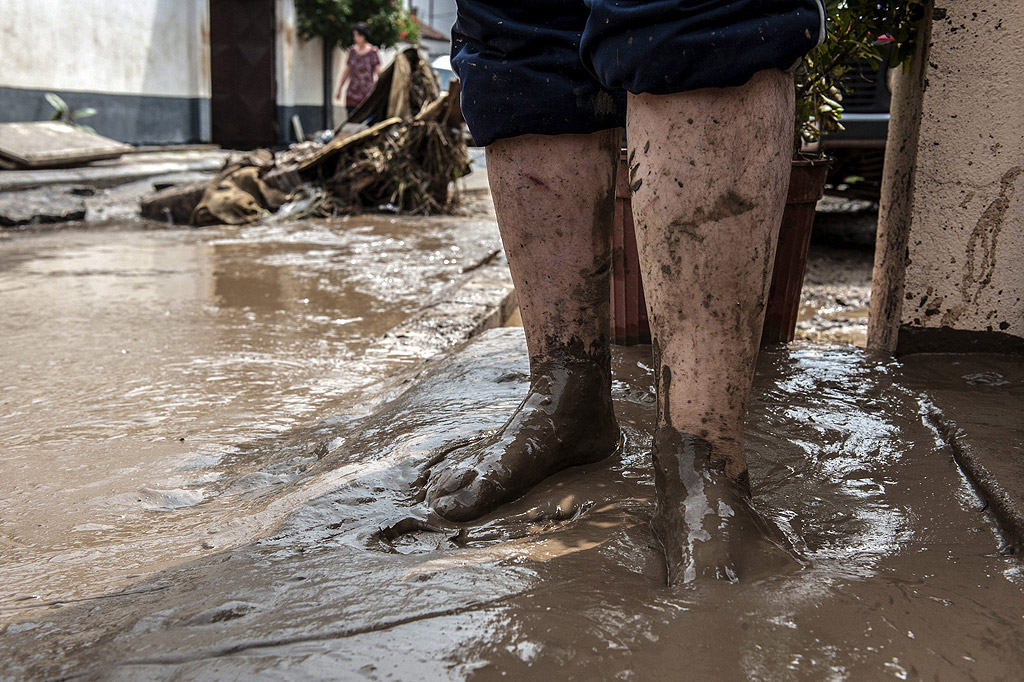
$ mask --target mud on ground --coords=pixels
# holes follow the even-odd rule
[[[559,473],[515,503],[478,522],[454,525],[435,518],[416,500],[419,479],[431,460],[499,425],[526,389],[525,351],[520,329],[491,330],[460,353],[432,365],[410,390],[372,415],[336,425],[311,477],[330,477],[336,488],[298,509],[268,538],[167,571],[102,600],[57,609],[8,627],[3,636],[7,677],[99,679],[307,679],[744,680],[1016,679],[1024,662],[1024,579],[1018,559],[999,555],[998,532],[950,458],[946,442],[921,416],[927,396],[906,388],[899,364],[852,349],[810,347],[762,354],[749,423],[747,447],[756,503],[801,550],[806,566],[783,574],[765,574],[734,585],[716,580],[668,590],[650,527],[654,489],[648,459],[655,400],[646,350],[625,349],[616,356],[616,408],[625,434],[622,449],[606,461]]]
[[[132,222],[89,224],[89,229],[9,233],[0,238],[0,335],[5,341],[0,363],[0,477],[4,481],[0,509],[0,622],[16,620],[35,609],[115,592],[153,572],[257,537],[310,495],[288,487],[315,458],[315,425],[326,415],[366,411],[386,397],[389,378],[470,335],[497,310],[510,289],[495,226],[486,220],[359,218],[345,220],[284,222],[240,228],[147,230]]]
[[[827,196],[819,203],[806,269],[796,333],[797,340],[865,347],[867,338],[868,307],[870,298],[874,239],[877,220],[877,205],[869,202],[844,200],[838,197]]]
[[[435,518],[417,501],[418,483],[429,460],[500,425],[525,391],[527,370],[521,330],[493,330],[461,352],[389,384],[392,398],[344,408],[308,427],[293,418],[310,414],[302,386],[348,387],[330,363],[337,349],[323,346],[296,364],[265,356],[257,375],[293,379],[289,392],[254,396],[254,415],[279,398],[280,423],[253,423],[274,437],[235,450],[214,447],[215,433],[205,436],[189,468],[172,473],[186,483],[211,471],[223,477],[180,488],[186,494],[204,486],[285,521],[240,547],[199,546],[203,526],[185,528],[191,560],[144,578],[119,575],[116,588],[40,605],[37,597],[3,604],[0,679],[521,679],[873,680],[877,679],[1016,680],[1024,663],[1024,574],[986,508],[956,467],[948,440],[960,415],[939,429],[936,405],[925,391],[935,377],[856,349],[801,344],[762,355],[748,427],[747,449],[756,503],[803,553],[804,568],[731,585],[715,582],[668,590],[649,524],[653,503],[649,434],[654,402],[649,359],[642,348],[618,351],[615,406],[626,438],[610,460],[558,474],[512,505],[478,522],[454,525]],[[220,238],[217,272],[235,272],[234,284],[219,291],[230,309],[228,334],[247,340],[269,316],[283,312],[295,329],[280,338],[343,335],[353,328],[313,282],[339,289],[328,263],[373,256],[360,246],[386,240],[395,229],[380,225],[341,242],[331,231],[253,228],[243,237],[264,236],[254,273],[241,266],[246,239]],[[813,246],[804,297],[811,314],[801,333],[841,344],[858,337],[870,279],[870,251],[832,243]],[[113,268],[101,259],[76,257],[67,280],[79,287],[124,269],[126,290],[151,287],[130,262]],[[195,443],[193,432],[156,433],[153,422],[126,426],[159,439],[156,454],[180,455]],[[152,489],[150,519],[205,510],[203,500],[181,497],[186,506],[168,510],[170,485]],[[240,360],[261,360],[252,348],[246,358],[224,357],[204,368],[172,364],[220,384]],[[131,360],[131,344],[115,345],[102,335],[93,339],[113,368]],[[64,560],[86,567],[109,560],[85,545],[66,548]],[[160,249],[136,245],[141,258],[168,258],[181,237],[167,232]],[[355,290],[385,298],[394,294],[385,275]],[[65,310],[58,331],[66,336],[88,309]],[[149,386],[139,383],[129,401],[160,393],[161,374]],[[65,357],[40,354],[47,371],[59,373]],[[445,267],[454,271],[490,255],[479,241],[477,257]],[[35,278],[55,273],[53,259],[40,258]],[[74,533],[106,534],[87,522]],[[216,360],[223,337],[209,336]],[[181,263],[163,269],[182,280]],[[241,463],[238,477],[218,472]],[[239,527],[225,524],[225,533],[237,539]],[[157,356],[136,361],[159,368]],[[146,551],[134,557],[145,571]],[[264,462],[271,442],[280,447]]]

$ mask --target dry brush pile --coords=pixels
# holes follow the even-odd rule
[[[168,189],[144,200],[141,212],[148,217],[195,225],[252,223],[278,210],[285,203],[302,201],[299,216],[327,217],[377,210],[414,214],[451,213],[458,204],[457,179],[470,171],[456,84],[450,92],[440,92],[436,75],[415,47],[400,53],[384,73],[367,101],[354,111],[332,140],[325,144],[306,142],[275,155],[261,150],[229,164],[209,183]]]

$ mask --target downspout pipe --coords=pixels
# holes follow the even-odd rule
[[[322,107],[323,130],[333,130],[333,62],[334,46],[326,40],[322,40],[322,53],[323,75],[323,109]]]

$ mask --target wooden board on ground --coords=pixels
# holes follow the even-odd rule
[[[41,168],[71,166],[98,160],[116,158],[132,150],[132,146],[59,122],[41,122],[11,123],[0,124],[0,156],[13,162],[23,168]]]

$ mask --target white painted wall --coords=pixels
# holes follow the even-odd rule
[[[195,98],[210,96],[208,0],[0,0],[0,86],[25,89],[71,91]]]
[[[1019,5],[1001,0],[945,0],[942,15],[934,20],[922,107],[913,210],[906,275],[906,299],[902,314],[902,324],[916,327],[1001,332],[1024,338],[1024,143],[1024,79],[1024,16]]]
[[[279,106],[314,105],[323,105],[323,79],[322,42],[319,38],[308,42],[300,39],[297,34],[296,23],[296,12],[293,0],[277,0],[276,6],[277,24],[277,101]]]

